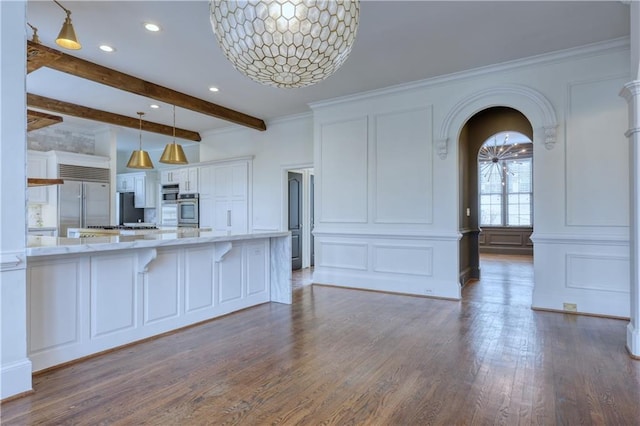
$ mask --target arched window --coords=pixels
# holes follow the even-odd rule
[[[531,140],[526,136],[517,132],[501,132],[492,136],[485,141],[478,152],[479,174],[480,226],[532,226],[533,210],[532,165],[532,156],[533,152]]]

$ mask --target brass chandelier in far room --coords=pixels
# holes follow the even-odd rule
[[[71,11],[62,6],[57,0],[53,0],[56,4],[66,12],[66,17],[58,36],[56,39],[56,44],[60,45],[61,47],[73,50],[81,49],[81,45],[78,40],[71,20]]]
[[[359,19],[359,0],[244,0],[210,0],[210,18],[213,30],[223,53],[236,69],[256,82],[281,88],[293,88],[313,85],[327,78],[345,62],[349,55],[356,36]]]
[[[173,142],[166,145],[161,157],[159,161],[166,164],[177,164],[181,165],[188,164],[188,161],[181,145],[177,144],[175,140],[175,132],[176,128],[175,117],[175,105],[173,105]]]
[[[140,125],[139,132],[139,150],[133,151],[128,162],[126,166],[127,168],[144,169],[151,169],[154,167],[149,155],[147,151],[142,150],[142,117],[144,114],[144,112],[136,112],[139,116]]]

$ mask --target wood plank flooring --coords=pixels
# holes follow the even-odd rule
[[[123,349],[34,377],[35,394],[1,404],[2,425],[60,424],[73,425],[457,425],[640,425],[640,362],[629,357],[624,347],[627,321],[531,311],[532,265],[529,257],[482,256],[482,280],[465,286],[463,301],[458,302],[309,285],[295,289],[293,305],[265,304],[171,335]]]

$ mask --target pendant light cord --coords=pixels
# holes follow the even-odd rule
[[[142,135],[142,117],[144,114],[144,112],[137,112],[137,113],[139,116],[139,150],[142,151],[142,141],[141,143]]]
[[[175,141],[176,124],[175,115],[175,105],[173,105],[173,144],[177,143]]]

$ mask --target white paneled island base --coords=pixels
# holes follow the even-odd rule
[[[169,236],[162,234],[137,237],[115,237],[76,239],[45,237],[31,237],[28,248],[27,285],[28,353],[33,365],[33,371],[37,371],[256,305],[268,302],[291,303],[290,237],[288,232],[277,232],[235,235],[220,235],[213,232],[196,232],[191,235]]]

